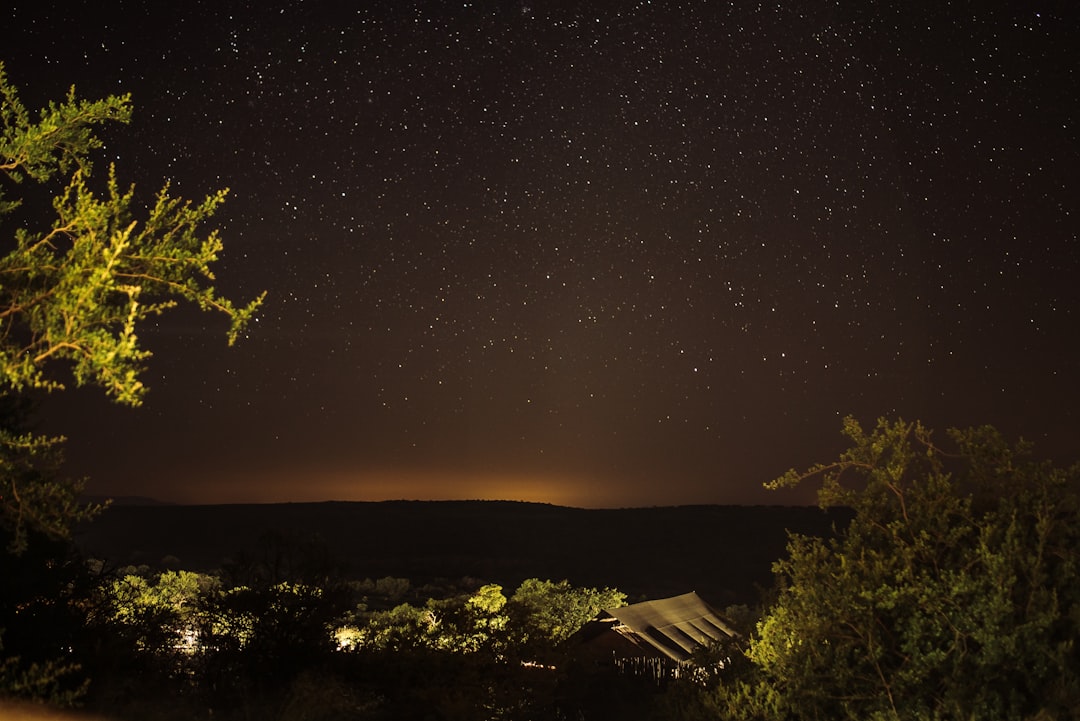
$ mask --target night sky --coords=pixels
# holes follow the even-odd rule
[[[806,502],[808,492],[763,492],[762,484],[788,469],[834,458],[843,447],[842,416],[920,419],[936,429],[987,423],[1034,441],[1040,455],[1076,461],[1080,414],[1080,205],[1078,125],[1080,18],[1072,2],[816,1],[552,2],[18,2],[3,13],[0,59],[34,110],[74,85],[83,97],[132,92],[136,121],[107,130],[97,178],[111,159],[148,202],[164,182],[189,199],[229,186],[231,197],[215,219],[227,245],[216,285],[239,301],[270,291],[258,321],[237,347],[226,347],[223,320],[186,311],[165,317],[143,335],[154,355],[145,380],[152,390],[139,410],[111,405],[98,390],[67,391],[42,407],[48,429],[68,434],[71,473],[90,476],[90,492],[193,502],[494,498],[595,506]]]

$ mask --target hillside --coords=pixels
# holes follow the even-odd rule
[[[714,604],[756,601],[758,588],[771,585],[771,563],[783,554],[787,531],[828,535],[834,522],[843,522],[847,515],[811,507],[749,506],[691,506],[614,509],[582,509],[523,502],[454,501],[448,502],[393,501],[211,506],[117,505],[80,531],[76,540],[85,554],[107,561],[108,565],[158,564],[171,555],[179,568],[205,571],[223,567],[230,559],[257,557],[265,551],[267,534],[321,545],[347,576],[355,578],[404,577],[416,582],[472,577],[512,588],[524,578],[568,579],[577,585],[618,587],[633,598],[655,598],[695,590]]]

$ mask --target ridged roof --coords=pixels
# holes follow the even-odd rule
[[[604,610],[619,622],[613,629],[639,643],[644,642],[665,656],[680,663],[688,661],[695,650],[737,634],[694,591],[683,595]]]

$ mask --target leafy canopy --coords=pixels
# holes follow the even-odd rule
[[[24,199],[12,194],[31,183],[53,194],[51,220],[42,217],[37,228],[18,227],[0,247],[0,396],[5,398],[32,390],[55,392],[67,384],[99,386],[113,400],[136,407],[147,392],[141,378],[150,352],[139,343],[138,331],[144,321],[184,301],[229,319],[227,338],[231,345],[243,332],[264,297],[239,307],[215,290],[212,268],[223,248],[218,232],[200,230],[223,202],[228,191],[220,189],[197,204],[171,195],[166,184],[142,218],[137,217],[134,187],[123,188],[111,166],[100,191],[91,188],[91,153],[103,146],[95,131],[106,122],[130,123],[132,108],[129,94],[91,101],[78,98],[73,88],[62,102],[51,102],[34,117],[23,105],[0,64],[0,226],[11,221]],[[39,437],[18,424],[0,418],[0,523],[13,537],[16,550],[24,545],[27,527],[61,537],[88,510],[75,502],[78,488],[33,468],[35,459],[54,449],[63,439]]]
[[[91,169],[88,153],[102,146],[93,129],[106,121],[130,122],[130,96],[113,96],[97,101],[77,100],[73,89],[62,104],[51,103],[34,123],[0,68],[0,121],[0,169],[15,188],[27,179],[41,184],[70,173],[66,183],[52,201],[55,217],[46,229],[16,229],[13,246],[0,260],[0,372],[7,389],[19,391],[28,388],[61,389],[64,383],[49,371],[53,360],[69,361],[77,385],[98,384],[116,401],[137,406],[146,390],[139,378],[150,352],[140,347],[136,331],[138,323],[184,300],[229,317],[228,343],[234,343],[260,303],[261,297],[240,308],[214,290],[212,266],[224,246],[216,230],[202,236],[198,229],[224,201],[228,190],[217,191],[198,204],[170,196],[168,185],[160,191],[146,218],[138,221],[133,214],[134,187],[122,189],[112,166],[100,198],[88,185]],[[7,187],[0,186],[0,221],[21,203],[6,199]]]
[[[918,423],[880,421],[870,433],[849,417],[843,427],[852,445],[837,461],[784,475],[771,485],[784,487],[820,477],[822,506],[844,505],[854,510],[853,520],[832,539],[792,535],[787,556],[773,566],[781,585],[776,602],[759,624],[746,652],[754,672],[722,691],[736,717],[807,719],[1071,718],[1072,709],[1080,707],[1080,519],[1075,492],[1080,466],[1065,470],[1031,459],[1027,444],[1009,445],[993,427],[950,431],[948,451],[936,444],[929,430]]]

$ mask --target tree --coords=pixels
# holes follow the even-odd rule
[[[616,589],[606,588],[599,590],[595,588],[575,587],[566,580],[555,582],[530,578],[522,582],[512,596],[507,606],[515,636],[515,644],[528,653],[544,655],[568,638],[604,609],[625,606],[626,595]]]
[[[502,643],[507,620],[504,610],[507,600],[498,584],[486,584],[472,594],[443,599],[429,598],[423,607],[401,604],[387,611],[378,611],[368,614],[364,627],[351,634],[353,648],[397,651],[422,649],[452,653],[471,653],[496,650]]]
[[[70,543],[52,540],[34,534],[26,550],[19,554],[0,552],[0,692],[0,696],[30,697],[60,704],[70,703],[86,690],[85,677],[77,671],[85,659],[87,602],[98,582],[82,558],[74,553]]]
[[[787,557],[774,565],[780,585],[777,601],[760,623],[746,653],[754,668],[749,678],[720,689],[733,715],[763,718],[813,719],[1072,718],[1080,704],[1080,520],[1075,492],[1080,466],[1064,469],[1032,460],[1028,444],[1009,445],[992,427],[949,431],[949,452],[936,445],[929,430],[918,423],[880,421],[869,434],[849,417],[843,428],[853,445],[837,461],[786,474],[771,485],[789,486],[820,477],[819,501],[823,507],[842,505],[854,509],[854,519],[831,540],[792,535]]]
[[[191,651],[197,639],[194,633],[198,625],[196,617],[205,596],[217,590],[221,582],[212,576],[182,570],[162,572],[153,583],[141,576],[129,574],[114,580],[105,589],[107,622],[130,640],[132,650],[164,656],[173,656],[179,650]]]
[[[212,267],[224,246],[216,230],[203,234],[200,229],[224,201],[228,190],[219,190],[197,204],[171,196],[166,184],[141,220],[137,218],[134,188],[122,189],[114,166],[110,168],[101,193],[91,189],[91,153],[103,146],[95,131],[106,122],[129,123],[132,111],[129,94],[90,101],[77,98],[73,87],[63,102],[52,102],[33,119],[0,66],[0,178],[0,223],[12,218],[24,199],[10,199],[8,194],[28,181],[55,194],[52,201],[53,219],[36,230],[18,228],[0,256],[0,395],[59,390],[67,384],[99,386],[115,401],[136,407],[147,392],[141,378],[151,352],[141,346],[137,332],[143,322],[184,301],[228,317],[227,342],[235,343],[263,298],[238,307],[214,289]],[[72,524],[93,511],[76,503],[80,484],[33,472],[34,461],[63,441],[0,426],[0,520],[16,551],[25,545],[27,527],[66,536]]]
[[[166,184],[142,218],[137,220],[134,188],[121,189],[115,167],[111,167],[102,188],[92,189],[91,153],[103,146],[95,131],[105,123],[131,121],[131,96],[112,96],[96,101],[78,99],[73,88],[62,102],[52,102],[33,119],[0,65],[0,222],[37,223],[37,230],[16,227],[10,241],[0,245],[0,531],[12,559],[25,553],[32,539],[47,547],[54,541],[68,539],[75,523],[93,516],[100,508],[80,502],[81,482],[58,476],[63,438],[40,436],[27,423],[26,393],[60,391],[67,384],[100,386],[112,400],[137,407],[147,391],[141,379],[150,352],[141,346],[137,332],[145,321],[184,301],[229,318],[228,343],[235,342],[263,299],[238,307],[214,289],[212,267],[223,247],[217,232],[202,233],[200,229],[226,198],[224,189],[195,204],[171,196]],[[0,664],[0,692],[70,701],[77,692],[56,685],[76,668],[71,662],[15,658],[27,649],[10,643]],[[26,608],[45,607],[61,590],[24,599],[30,588],[4,581],[0,609],[13,608],[21,614],[20,627],[28,627]],[[51,210],[40,214],[23,204],[43,194],[52,195]],[[51,577],[51,560],[28,577]],[[16,189],[26,190],[20,198],[10,195]]]

